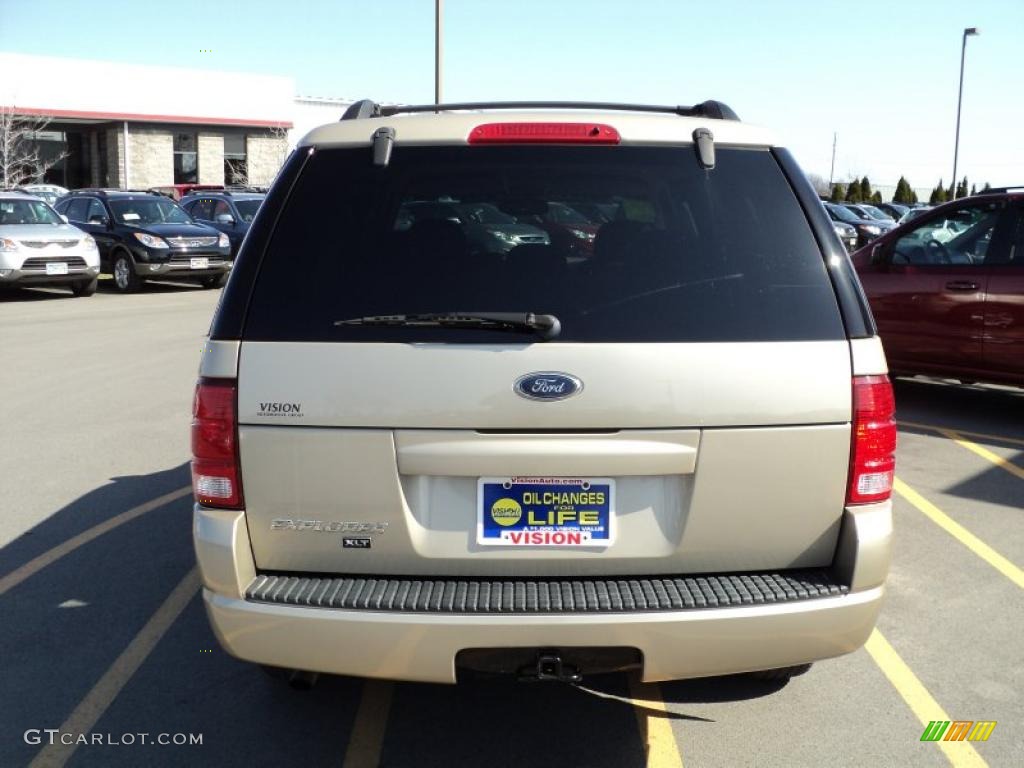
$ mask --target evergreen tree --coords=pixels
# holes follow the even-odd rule
[[[976,184],[971,184],[970,196],[974,197],[977,193]]]
[[[938,184],[932,191],[929,200],[929,205],[936,205],[947,201],[947,193],[946,189],[943,185],[941,178]]]
[[[913,193],[909,183],[904,176],[901,176],[898,181],[893,197],[893,202],[895,203],[906,204],[912,202],[912,197]]]
[[[912,204],[915,204],[919,202],[919,199],[915,191],[911,187],[910,192],[910,198],[911,198],[908,202]]]
[[[876,204],[882,203],[883,201],[880,191],[875,191],[872,195],[870,199],[871,203]]]
[[[871,199],[872,195],[872,191],[870,183],[867,176],[864,176],[860,182],[860,196],[862,201],[867,201]]]
[[[831,194],[830,198],[831,202],[838,203],[842,202],[845,193],[843,185],[839,183],[835,183],[832,188]]]
[[[860,184],[857,180],[853,180],[848,184],[845,196],[845,202],[856,203],[862,202],[861,192],[861,188]]]
[[[954,195],[949,199],[959,199],[967,196],[968,184],[968,178],[965,176],[962,181],[956,184]]]
[[[983,193],[988,191],[992,188],[991,187],[990,183],[986,182],[981,190]]]

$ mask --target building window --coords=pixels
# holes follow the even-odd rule
[[[242,135],[225,135],[224,140],[224,177],[226,186],[248,186],[248,178],[246,148],[246,137]]]
[[[174,164],[174,184],[198,183],[198,169],[197,136],[193,133],[175,133],[173,142]]]

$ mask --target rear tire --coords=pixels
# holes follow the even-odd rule
[[[216,275],[203,278],[201,282],[204,288],[211,289],[223,287],[227,281],[228,275],[226,274]]]
[[[138,291],[142,287],[143,281],[136,273],[133,261],[130,255],[123,251],[115,253],[112,270],[116,289],[121,293],[133,293]]]
[[[88,281],[74,283],[70,286],[72,293],[75,297],[86,297],[94,295],[97,289],[98,283],[98,277],[95,277]]]
[[[813,666],[810,663],[774,669],[755,671],[748,674],[755,679],[771,682],[787,682],[793,677],[799,676],[804,674]]]

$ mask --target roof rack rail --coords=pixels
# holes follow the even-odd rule
[[[343,114],[341,120],[361,119],[381,116],[381,108],[379,104],[368,99],[364,99],[355,102],[348,106]]]
[[[83,194],[89,194],[102,196],[113,193],[118,194],[160,194],[153,191],[154,190],[132,189],[108,188],[80,188],[68,191],[68,195]]]
[[[437,104],[382,106],[371,100],[361,100],[351,105],[340,119],[346,120],[414,113],[466,110],[499,109],[568,109],[647,112],[726,120],[739,120],[737,114],[726,104],[713,100],[708,100],[692,106],[681,106],[634,104],[625,104],[605,102],[516,101],[502,102],[476,102]]]
[[[988,194],[1005,194],[1014,191],[1024,191],[1024,185],[1012,185],[1008,186],[978,190],[977,195]]]

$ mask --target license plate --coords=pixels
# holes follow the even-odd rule
[[[613,540],[614,504],[614,481],[608,478],[487,477],[478,479],[478,512],[477,543],[483,545],[563,547],[609,546]]]
[[[46,275],[68,275],[68,263],[59,262],[57,263],[46,263]]]
[[[195,257],[190,259],[190,269],[206,269],[209,265],[209,261],[207,257]]]

